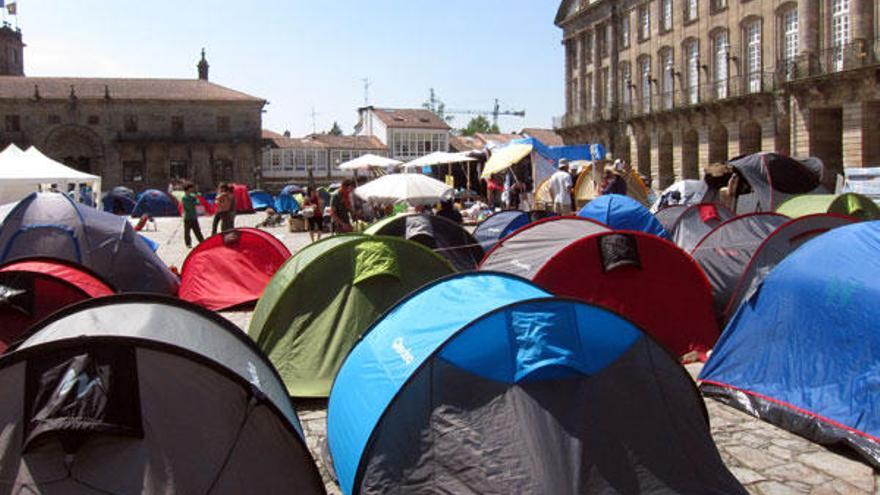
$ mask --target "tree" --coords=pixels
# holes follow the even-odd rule
[[[482,115],[478,115],[470,120],[466,128],[460,130],[463,136],[471,136],[477,133],[491,133],[496,134],[500,133],[500,130],[496,124],[490,124],[487,118]]]
[[[328,134],[336,136],[340,136],[343,135],[343,131],[339,125],[336,121],[334,121],[332,127],[328,132]]]

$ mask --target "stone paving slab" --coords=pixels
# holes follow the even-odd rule
[[[880,494],[880,477],[872,468],[861,462],[834,452],[713,400],[705,400],[711,424],[711,432],[723,459],[731,471],[752,494],[769,495],[801,494],[818,495]],[[307,444],[320,469],[329,494],[340,494],[340,490],[331,480],[322,462],[322,452],[326,436],[326,401],[321,400],[295,401],[295,406],[303,426]],[[143,233],[160,243],[159,254],[166,263],[180,267],[188,251],[183,244],[181,219],[157,218],[158,231]],[[279,238],[294,252],[310,243],[306,233],[289,233],[285,226],[267,230]],[[245,332],[251,317],[251,311],[222,312],[222,314]],[[238,215],[236,222],[237,226],[253,226],[263,219],[263,214]],[[205,235],[210,233],[210,218],[200,218],[200,224]],[[700,365],[689,365],[688,370],[693,377],[699,373]]]

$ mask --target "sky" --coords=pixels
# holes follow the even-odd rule
[[[32,76],[154,77],[195,78],[200,48],[206,48],[211,81],[268,100],[262,127],[299,136],[313,131],[313,108],[315,131],[327,131],[335,120],[349,134],[357,121],[357,108],[364,105],[364,78],[370,79],[369,103],[376,106],[414,108],[427,101],[431,87],[448,109],[491,110],[497,97],[503,109],[526,110],[526,118],[501,117],[499,123],[505,133],[527,127],[551,127],[552,117],[564,113],[564,59],[560,30],[552,23],[559,1],[543,0],[166,0],[139,1],[125,0],[18,0],[18,22],[25,44],[25,74]],[[456,115],[451,125],[464,128],[472,115]]]

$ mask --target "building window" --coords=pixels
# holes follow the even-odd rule
[[[20,117],[19,115],[5,115],[5,128],[6,132],[20,132],[21,128]]]
[[[230,116],[217,116],[216,120],[216,124],[217,132],[222,133],[228,133],[230,130]]]
[[[660,59],[662,74],[662,96],[663,108],[667,110],[671,109],[673,105],[674,77],[674,71],[673,52],[671,48],[667,48],[661,52]]]
[[[124,115],[124,128],[125,132],[129,133],[133,133],[138,132],[138,120],[136,115]]]
[[[710,0],[710,10],[713,14],[721,11],[727,8],[727,0]]]
[[[170,160],[169,165],[169,174],[171,179],[183,180],[189,178],[188,162],[185,160]]]
[[[56,125],[61,123],[61,119],[59,115],[55,114],[49,114],[47,120],[49,125]]]
[[[641,107],[643,112],[649,112],[651,107],[651,61],[649,57],[643,57],[640,62],[640,67]]]
[[[685,7],[685,21],[688,22],[695,21],[698,17],[698,0],[686,0]]]
[[[583,52],[581,57],[583,61],[585,67],[592,62],[592,43],[593,33],[588,31],[582,38],[582,42],[581,46]]]
[[[214,168],[215,178],[217,182],[230,182],[234,180],[234,173],[233,164],[231,160],[224,158],[219,158],[214,160]]]
[[[724,99],[728,97],[728,71],[729,49],[728,33],[725,30],[715,35],[713,39],[713,53],[714,55],[713,76],[715,96],[718,99]]]
[[[90,115],[87,119],[88,126],[89,125],[99,125],[100,123],[100,117],[97,115]]]
[[[839,71],[844,69],[844,61],[845,47],[850,41],[850,0],[832,0],[831,11],[831,38],[833,50],[832,53],[832,66],[834,71]]]
[[[667,32],[672,30],[673,24],[673,9],[672,0],[662,0],[661,7],[661,24],[660,26],[661,32]]]
[[[746,24],[744,31],[744,39],[746,44],[745,55],[745,61],[747,81],[747,89],[749,93],[759,92],[761,90],[762,74],[762,53],[761,30],[761,22],[757,20]]]
[[[650,13],[649,6],[650,5],[646,4],[639,7],[638,13],[639,23],[639,40],[644,41],[650,38],[651,25],[650,20]]]
[[[144,178],[144,163],[141,161],[122,161],[123,182],[143,182]]]
[[[628,48],[630,45],[630,19],[628,13],[623,16],[621,21],[620,36],[620,45],[622,49]]]
[[[179,136],[183,135],[184,131],[184,116],[171,116],[171,134],[174,136]]]
[[[624,105],[629,105],[631,101],[631,93],[632,79],[631,68],[628,63],[622,63],[620,68],[621,74],[621,100]]]
[[[696,40],[692,40],[685,44],[685,54],[687,63],[686,67],[687,91],[687,103],[692,105],[699,103],[699,45]]]

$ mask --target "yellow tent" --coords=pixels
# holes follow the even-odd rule
[[[575,202],[578,209],[591,200],[597,198],[601,193],[599,187],[602,177],[602,173],[607,162],[603,161],[598,161],[582,167],[575,184],[574,190]],[[638,201],[646,206],[651,206],[648,202],[650,190],[635,170],[630,170],[626,173],[625,178],[627,185],[627,195]]]
[[[516,143],[501,148],[497,148],[493,150],[489,159],[485,164],[481,178],[486,179],[513,166],[531,153],[533,149],[532,145]]]

